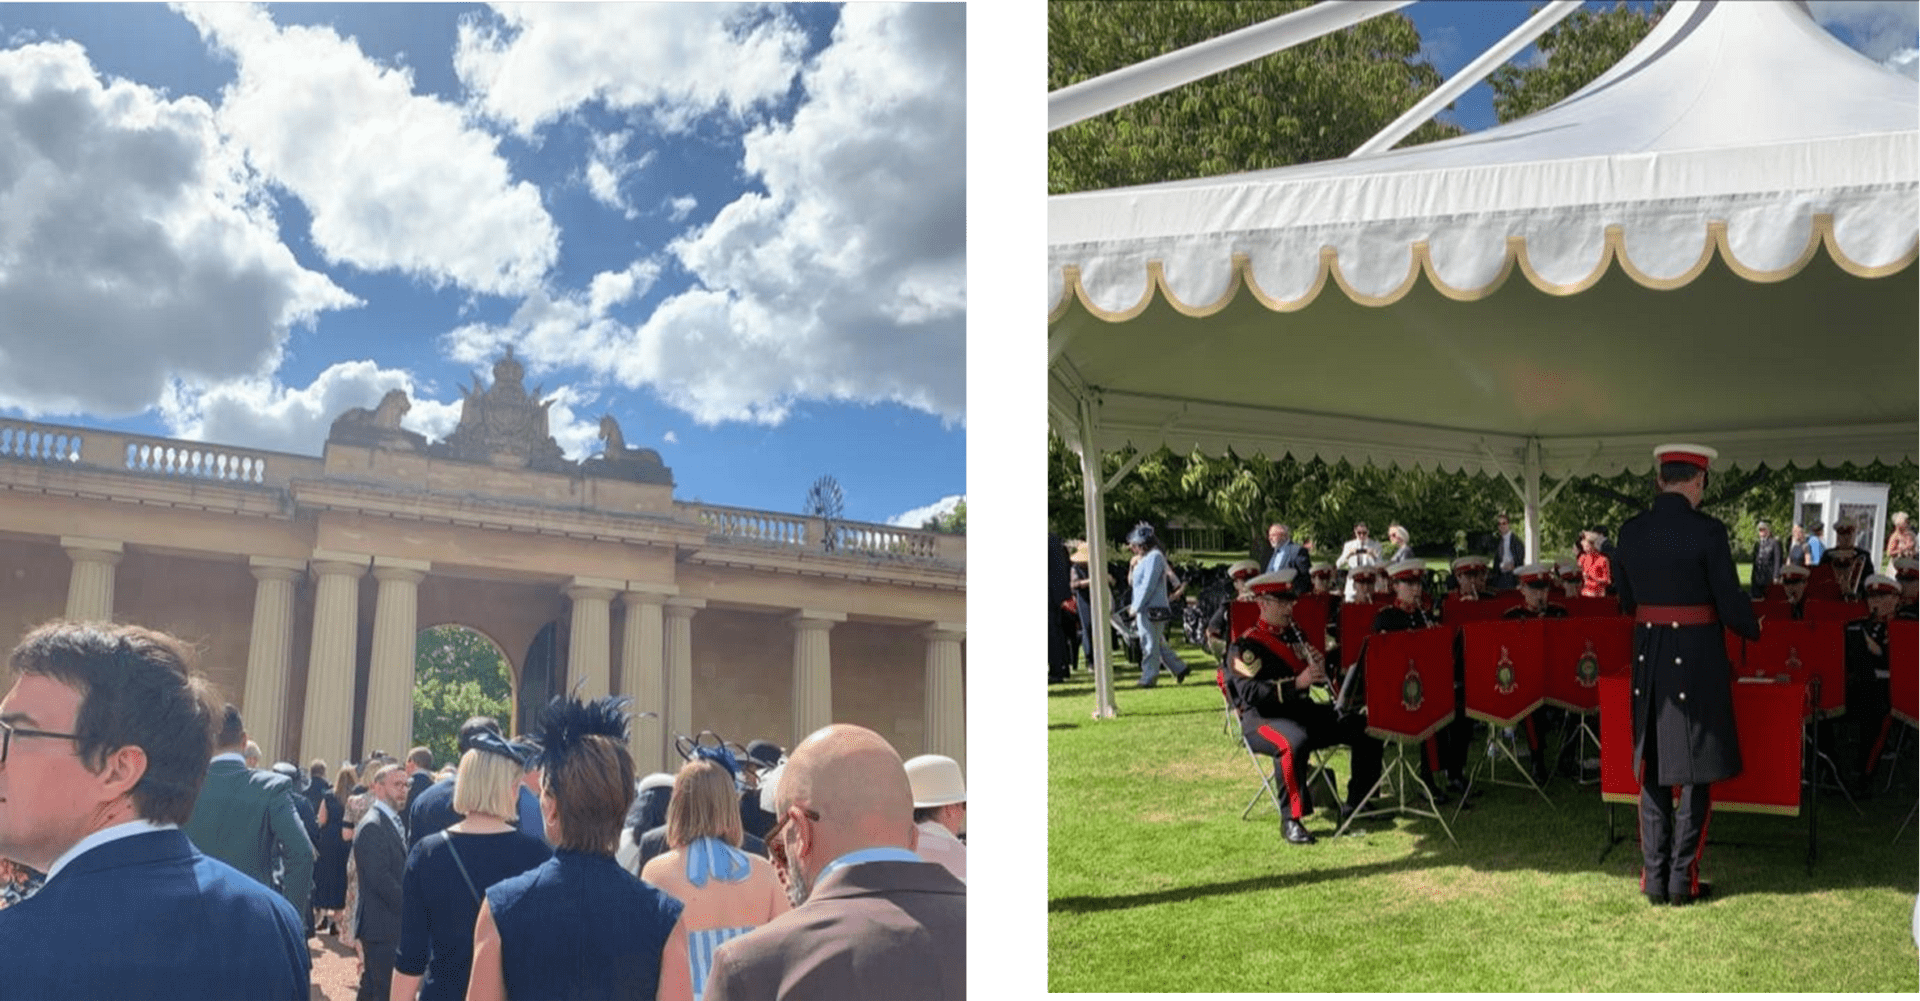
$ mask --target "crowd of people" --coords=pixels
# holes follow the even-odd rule
[[[30,998],[309,998],[312,939],[333,934],[356,950],[361,1001],[478,998],[959,998],[965,995],[965,790],[956,761],[932,754],[906,761],[874,731],[840,723],[815,732],[786,754],[770,742],[696,744],[677,775],[635,776],[624,698],[553,700],[529,734],[510,740],[493,718],[473,717],[459,730],[459,760],[436,772],[431,750],[416,747],[401,761],[378,751],[360,765],[261,768],[238,709],[219,702],[186,643],[141,626],[55,621],[27,633],[8,660],[15,681],[0,705],[0,953],[9,956],[0,996]]]

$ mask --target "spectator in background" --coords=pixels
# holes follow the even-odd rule
[[[1397,523],[1391,523],[1388,530],[1388,545],[1389,551],[1384,558],[1384,563],[1392,563],[1415,558],[1410,543],[1410,534],[1405,527]]]
[[[748,744],[739,762],[742,774],[742,786],[739,796],[739,806],[744,834],[753,836],[757,840],[763,839],[777,819],[762,804],[762,785],[768,781],[767,776],[779,767],[784,755],[780,746],[764,739],[757,739]]]
[[[1788,565],[1810,567],[1817,561],[1813,558],[1808,536],[1803,525],[1796,523],[1790,528],[1790,539],[1786,549],[1786,561]]]
[[[1268,538],[1272,551],[1266,563],[1266,572],[1273,572],[1283,567],[1294,568],[1299,579],[1306,580],[1310,572],[1310,555],[1304,546],[1292,541],[1290,526],[1276,522],[1268,529]]]
[[[343,766],[339,771],[335,785],[324,792],[317,815],[321,833],[316,843],[317,856],[315,867],[312,906],[319,914],[316,924],[318,930],[341,934],[342,911],[346,903],[347,863],[350,853],[353,825],[347,821],[347,803],[357,778],[352,768]]]
[[[669,850],[647,863],[641,878],[683,904],[680,922],[687,942],[692,1001],[701,998],[714,952],[720,944],[752,931],[791,908],[771,865],[765,858],[742,851],[742,829],[734,795],[734,782],[722,749],[702,747],[675,778],[668,809],[667,836]],[[660,1001],[681,1001],[663,995]]]
[[[1580,537],[1581,552],[1577,560],[1582,574],[1581,595],[1585,597],[1604,597],[1612,587],[1611,561],[1600,549],[1600,537],[1591,531],[1583,531]]]
[[[960,766],[950,757],[929,754],[915,757],[904,763],[914,801],[914,821],[920,833],[916,853],[922,860],[940,863],[959,880],[966,881],[966,846],[962,839],[966,824],[966,791]]]
[[[455,778],[437,781],[416,796],[408,808],[409,822],[409,847],[429,835],[443,829],[460,819],[452,804],[455,787]],[[519,795],[517,825],[523,832],[544,837],[538,810],[536,793],[524,789]],[[457,748],[462,755],[471,748],[471,736],[484,731],[503,736],[496,719],[484,716],[474,716],[463,722],[459,732]]]
[[[1893,527],[1886,544],[1884,565],[1891,566],[1894,559],[1920,556],[1920,544],[1916,544],[1916,532],[1910,527],[1908,515],[1904,512],[1894,512],[1891,517]]]
[[[409,782],[409,790],[406,806],[403,810],[403,816],[410,812],[411,804],[417,796],[435,783],[433,772],[433,757],[430,749],[423,746],[416,746],[409,751],[405,766]]]
[[[516,829],[518,791],[525,764],[521,751],[495,733],[476,734],[457,768],[453,806],[463,819],[417,843],[408,855],[403,881],[401,929],[390,998],[411,1001],[418,989],[420,1001],[459,1001],[464,998],[470,974],[474,927],[486,887],[539,866],[553,855],[546,842]]]
[[[1353,600],[1353,588],[1350,571],[1359,566],[1376,566],[1383,563],[1381,545],[1370,538],[1370,530],[1365,522],[1355,523],[1353,538],[1347,541],[1335,563],[1340,570],[1350,572],[1343,597],[1349,601]]]
[[[1491,577],[1489,583],[1492,589],[1499,591],[1509,590],[1517,587],[1516,568],[1526,562],[1525,541],[1511,531],[1509,515],[1501,513],[1496,516],[1495,544],[1491,559]]]
[[[379,765],[368,787],[373,803],[356,827],[352,855],[360,889],[352,915],[352,935],[362,962],[357,1001],[388,1001],[396,953],[399,942],[405,865],[407,854],[405,825],[398,810],[404,806],[409,784],[403,767],[397,764]]]
[[[1823,523],[1816,521],[1809,526],[1807,534],[1807,541],[1809,566],[1817,566],[1823,561],[1826,548],[1822,535],[1824,528]]]
[[[1063,608],[1072,596],[1069,564],[1066,551],[1059,537],[1050,533],[1047,555],[1048,586],[1047,599],[1047,622],[1049,683],[1058,683],[1066,681],[1073,662],[1072,640],[1064,625]]]
[[[266,886],[273,887],[276,852],[285,855],[284,874],[279,889],[301,919],[304,930],[311,893],[315,850],[295,806],[298,797],[291,779],[273,772],[250,768],[244,762],[243,750],[250,745],[238,708],[225,705],[213,754],[190,817],[182,830],[201,852],[225,862]]]
[[[1758,599],[1764,597],[1768,586],[1774,583],[1786,561],[1780,540],[1774,536],[1769,523],[1763,520],[1756,524],[1756,542],[1750,576],[1749,590],[1752,597]]]
[[[636,876],[640,875],[646,863],[665,850],[665,826],[668,806],[672,794],[674,775],[662,772],[648,774],[637,785],[635,799],[628,812],[616,852],[616,862]],[[646,842],[647,836],[658,829],[660,833],[657,844]]]
[[[1186,666],[1165,641],[1164,633],[1167,623],[1174,618],[1170,602],[1179,595],[1179,587],[1169,596],[1167,582],[1172,573],[1153,528],[1142,521],[1128,534],[1127,541],[1137,560],[1131,572],[1132,599],[1130,607],[1142,648],[1142,676],[1136,688],[1153,688],[1162,664],[1174,675],[1176,683],[1183,683],[1188,673]]]

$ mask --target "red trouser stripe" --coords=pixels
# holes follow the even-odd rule
[[[1883,719],[1879,733],[1871,747],[1862,765],[1863,771],[1870,775],[1875,769],[1884,749],[1886,741],[1889,735],[1893,717],[1890,715]]]
[[[1699,872],[1701,863],[1704,858],[1704,852],[1707,841],[1707,834],[1712,812],[1711,799],[1709,798],[1706,810],[1706,814],[1701,823],[1700,834],[1693,861],[1688,874],[1689,882],[1689,897],[1699,896]]]
[[[1295,778],[1293,764],[1293,749],[1285,737],[1265,724],[1260,724],[1256,730],[1279,750],[1276,757],[1287,795],[1287,799],[1290,806],[1292,819],[1300,820],[1304,818],[1303,802]]]
[[[1540,747],[1532,715],[1528,715],[1523,722],[1527,740],[1530,751],[1537,757]]]
[[[1437,774],[1440,770],[1440,766],[1437,737],[1430,737],[1424,743],[1425,752],[1429,774]]]

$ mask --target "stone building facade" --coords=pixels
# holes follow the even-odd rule
[[[771,739],[787,747],[827,722],[856,722],[886,735],[904,755],[941,752],[964,762],[965,538],[676,501],[671,473],[652,450],[628,448],[611,417],[601,424],[608,451],[579,464],[558,459],[538,391],[527,393],[511,355],[497,364],[490,389],[469,388],[459,431],[432,445],[398,425],[409,404],[403,392],[337,419],[320,458],[0,419],[0,629],[8,642],[47,618],[111,619],[157,627],[198,644],[204,668],[241,710],[269,760],[357,759],[377,748],[400,754],[410,745],[416,632],[457,623],[489,637],[512,665],[518,718],[553,692],[623,693],[659,718],[635,721],[632,746],[641,772],[677,768],[672,738],[708,728],[732,740]]]

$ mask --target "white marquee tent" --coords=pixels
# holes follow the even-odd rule
[[[1478,133],[1404,150],[1224,177],[1051,197],[1049,201],[1049,422],[1098,474],[1100,453],[1131,446],[1462,469],[1504,475],[1521,495],[1534,553],[1540,479],[1650,468],[1652,445],[1675,438],[1713,444],[1726,466],[1911,459],[1920,443],[1920,291],[1913,268],[1920,231],[1920,106],[1913,82],[1854,53],[1813,22],[1800,2],[1680,0],[1640,45],[1595,82],[1550,109]],[[1105,537],[1097,475],[1087,482],[1089,536],[1101,566]],[[1104,644],[1097,644],[1100,715],[1113,711]]]

